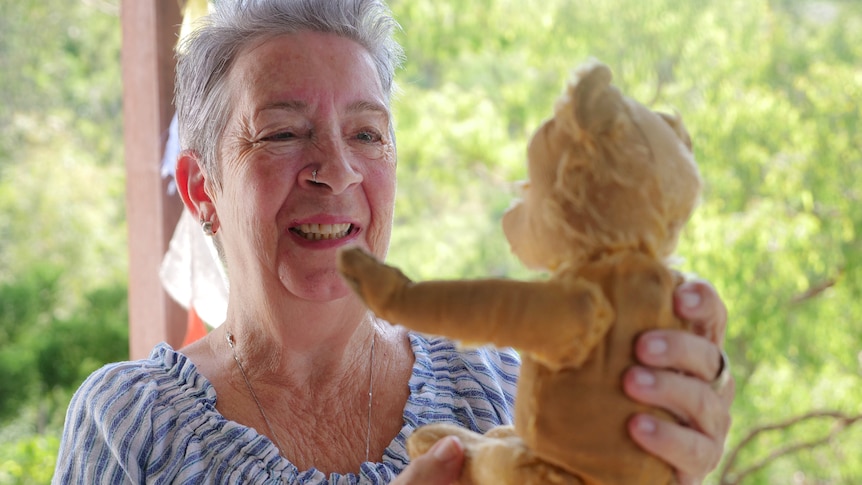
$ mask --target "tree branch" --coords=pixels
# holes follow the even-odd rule
[[[732,449],[720,473],[719,480],[720,485],[739,485],[745,477],[752,474],[768,465],[779,458],[806,449],[811,449],[831,441],[840,433],[857,422],[862,421],[862,414],[850,416],[839,411],[823,410],[814,411],[780,422],[754,428]],[[790,444],[780,447],[752,465],[737,472],[733,468],[740,452],[759,435],[765,432],[779,430],[785,430],[804,421],[819,418],[833,418],[835,423],[830,432],[824,437]]]
[[[828,289],[837,284],[839,279],[843,273],[843,268],[840,268],[838,272],[837,276],[820,282],[811,286],[805,291],[793,297],[789,302],[793,305],[801,304],[816,297]]]

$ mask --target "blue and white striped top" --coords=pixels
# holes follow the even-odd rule
[[[404,412],[402,429],[384,452],[382,463],[364,462],[359,474],[325,474],[316,469],[300,470],[280,454],[270,440],[253,429],[227,419],[217,412],[215,390],[188,359],[165,344],[158,345],[147,360],[110,364],[92,374],[77,391],[68,410],[53,483],[135,483],[160,484],[164,483],[371,484],[387,484],[407,466],[406,438],[419,426],[434,422],[449,422],[482,433],[497,425],[511,423],[515,390],[520,361],[514,350],[477,349],[460,350],[449,340],[408,333],[415,360],[409,384],[410,392]]]

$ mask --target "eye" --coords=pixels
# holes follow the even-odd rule
[[[294,139],[298,136],[294,132],[288,131],[283,131],[285,132],[280,132],[261,138],[262,141],[282,141]]]
[[[354,137],[361,142],[368,143],[376,143],[382,141],[382,136],[378,132],[371,130],[363,130],[358,132]]]

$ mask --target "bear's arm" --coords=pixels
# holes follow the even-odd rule
[[[497,279],[412,282],[397,269],[380,263],[357,249],[342,252],[340,260],[342,273],[373,312],[385,320],[425,333],[440,335],[470,343],[485,343],[516,348],[525,351],[552,368],[575,367],[581,364],[595,344],[604,336],[613,319],[613,312],[598,286],[584,280],[532,282]]]

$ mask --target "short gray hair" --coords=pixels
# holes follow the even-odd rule
[[[372,56],[388,104],[394,89],[394,72],[403,60],[403,50],[391,35],[398,26],[383,0],[219,0],[215,4],[214,10],[200,21],[178,48],[175,92],[180,148],[195,150],[199,155],[204,168],[216,184],[220,184],[218,149],[230,113],[231,101],[227,88],[227,76],[238,54],[250,45],[288,34],[304,31],[331,33],[354,41],[363,46]]]

